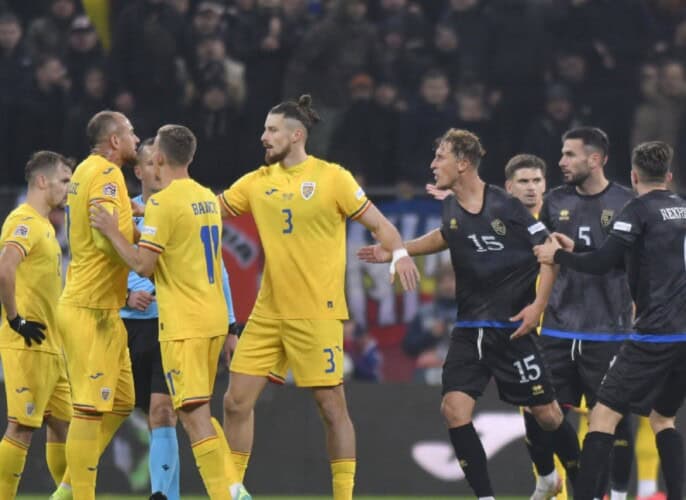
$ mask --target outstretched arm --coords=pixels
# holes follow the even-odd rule
[[[419,273],[412,259],[409,257],[408,252],[403,245],[402,239],[397,229],[390,222],[371,202],[369,208],[356,220],[364,225],[372,234],[379,243],[381,248],[388,253],[388,260],[391,261],[391,283],[397,271],[397,273],[405,290],[411,290],[415,289],[419,280]]]

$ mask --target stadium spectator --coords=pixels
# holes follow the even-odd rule
[[[410,108],[401,121],[398,142],[398,158],[401,178],[415,185],[422,185],[427,179],[430,173],[426,167],[431,160],[430,153],[437,137],[454,123],[456,114],[455,107],[450,98],[450,87],[447,76],[442,71],[435,69],[430,69],[422,77],[419,92],[419,100]]]
[[[82,78],[83,82],[79,82],[83,89],[83,95],[76,106],[69,109],[64,130],[64,150],[69,156],[78,158],[87,156],[90,150],[90,146],[84,133],[88,122],[94,114],[108,106],[107,95],[107,78],[104,68],[98,65],[87,68],[84,72]]]
[[[241,62],[227,55],[225,41],[220,35],[210,35],[197,41],[195,48],[195,60],[196,66],[193,71],[196,83],[201,86],[206,81],[220,79],[225,82],[228,99],[228,105],[235,110],[239,110],[243,107],[246,97],[245,65]]]
[[[17,99],[30,84],[32,76],[32,62],[22,42],[22,28],[18,18],[10,12],[0,14],[0,183],[7,185],[21,185],[23,181],[23,175],[19,168],[13,170],[12,163],[14,159],[11,153],[13,141],[15,121],[13,117],[17,115]]]
[[[522,145],[522,150],[541,157],[547,165],[557,165],[560,158],[560,138],[565,131],[580,126],[580,122],[574,113],[572,97],[568,88],[562,84],[550,84],[546,89],[544,110],[543,114],[537,117],[526,133]],[[562,174],[559,168],[549,168],[546,177],[547,184],[554,187],[562,184]]]
[[[384,105],[376,98],[375,83],[369,75],[363,73],[353,77],[350,81],[350,89],[351,103],[343,114],[339,123],[333,133],[329,154],[330,159],[341,164],[353,172],[362,174],[367,185],[393,185],[397,179],[396,169],[388,167],[396,164],[397,132],[398,112],[389,105]]]
[[[110,75],[113,81],[113,87],[118,94],[127,94],[125,99],[132,101],[138,112],[148,115],[155,125],[178,120],[184,89],[180,68],[187,66],[191,49],[190,38],[190,30],[179,13],[162,0],[144,0],[127,6],[120,15],[115,26],[111,56],[112,68]]]
[[[13,125],[14,140],[13,145],[14,154],[11,160],[11,166],[22,165],[21,159],[29,158],[32,152],[45,148],[52,150],[62,150],[63,130],[68,108],[68,95],[70,83],[66,69],[61,59],[55,56],[46,56],[38,60],[35,67],[33,80],[30,86],[18,107],[18,113]],[[20,182],[22,176],[20,172],[13,169],[17,175],[13,177],[15,184]]]
[[[306,33],[298,49],[291,58],[284,81],[284,95],[289,96],[298,95],[305,91],[310,92],[317,102],[321,103],[319,111],[322,119],[318,130],[314,129],[308,143],[313,154],[322,154],[328,150],[331,134],[337,120],[348,101],[347,83],[353,75],[364,71],[374,76],[380,60],[379,47],[376,28],[366,18],[367,8],[365,0],[334,0],[325,18]]]
[[[236,132],[238,128],[238,115],[235,108],[232,104],[228,84],[220,77],[202,83],[198,91],[197,99],[190,111],[189,122],[197,137],[198,146],[192,166],[193,177],[200,183],[207,186],[220,187],[227,177],[236,178],[244,172],[238,170],[236,159],[232,160],[233,154],[237,145]]]
[[[27,43],[31,53],[34,58],[47,54],[56,53],[60,55],[64,55],[66,51],[68,37],[72,20],[77,13],[77,5],[75,0],[50,0],[47,15],[39,18],[32,21],[27,30]]]
[[[74,18],[71,24],[69,34],[66,61],[69,75],[72,82],[71,93],[72,101],[78,103],[83,96],[84,92],[84,79],[85,73],[88,69],[97,64],[104,64],[105,58],[102,48],[98,40],[97,34],[89,18],[83,14]]]

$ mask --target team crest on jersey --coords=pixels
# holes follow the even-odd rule
[[[570,220],[570,213],[568,209],[561,209],[559,215],[559,221],[566,221]]]
[[[115,197],[117,194],[117,185],[114,183],[106,183],[103,187],[103,194],[106,196],[111,197]]]
[[[20,224],[15,228],[15,229],[13,236],[18,237],[27,238],[29,234],[30,229],[28,225]]]
[[[544,392],[543,386],[539,384],[537,384],[532,386],[532,395],[536,396],[539,395],[543,394]]]
[[[610,226],[609,225],[613,218],[614,214],[614,210],[608,209],[606,209],[602,211],[601,216],[601,225],[604,227]]]
[[[452,230],[457,230],[458,227],[458,223],[456,219],[455,218],[451,218],[449,224],[449,229]]]
[[[303,198],[303,199],[308,200],[312,197],[315,191],[316,183],[310,181],[306,181],[301,184],[301,194]]]
[[[111,389],[106,387],[102,387],[100,393],[101,391],[101,396],[103,400],[104,401],[108,401],[112,393]]]
[[[506,233],[506,227],[504,223],[499,219],[496,219],[491,222],[491,226],[496,234],[500,236],[504,236]]]
[[[27,402],[25,406],[25,411],[26,415],[30,417],[34,414],[35,408],[34,403],[32,402]]]

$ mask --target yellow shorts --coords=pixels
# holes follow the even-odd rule
[[[215,337],[160,341],[163,368],[165,373],[165,378],[172,400],[175,409],[187,406],[205,403],[209,401],[213,393],[219,357],[225,341],[225,335],[215,336]]]
[[[5,385],[8,413],[8,421],[13,421],[25,426],[37,428],[41,427],[44,416],[51,416],[64,421],[70,421],[72,414],[70,388],[67,376],[65,363],[63,355],[25,349],[4,349],[0,351],[5,377]]]
[[[340,385],[343,381],[343,324],[341,320],[289,320],[258,318],[251,316],[241,336],[231,362],[230,370],[237,373],[260,376],[266,376],[273,380],[284,377],[286,366],[291,368],[296,385],[302,387],[326,387]]]
[[[126,330],[117,310],[95,309],[76,307],[60,303],[57,308],[57,325],[63,340],[74,409],[84,412],[110,412],[126,414],[131,412],[135,403],[135,396]]]

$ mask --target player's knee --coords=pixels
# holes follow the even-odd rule
[[[249,415],[253,408],[252,399],[235,394],[230,389],[225,392],[223,399],[223,406],[225,414],[234,416]]]
[[[544,406],[532,407],[531,409],[536,421],[543,430],[548,432],[556,430],[561,424],[563,419],[563,415],[559,408],[556,404],[549,404]]]
[[[20,442],[27,444],[31,442],[32,435],[35,430],[34,428],[26,426],[14,421],[9,421],[6,429],[5,436]]]
[[[321,417],[327,427],[330,427],[350,421],[345,402],[345,399],[335,392],[331,391],[326,393],[316,394],[316,400]]]
[[[649,416],[649,420],[651,428],[655,435],[662,431],[669,428],[675,428],[675,417],[668,417],[661,414],[653,410]]]
[[[471,410],[464,405],[461,404],[459,400],[445,396],[444,396],[441,403],[440,411],[449,429],[469,424],[471,422],[472,418]]]
[[[151,404],[149,411],[149,421],[151,428],[168,427],[175,427],[177,422],[177,417],[170,401],[168,402],[159,402],[156,404]]]

